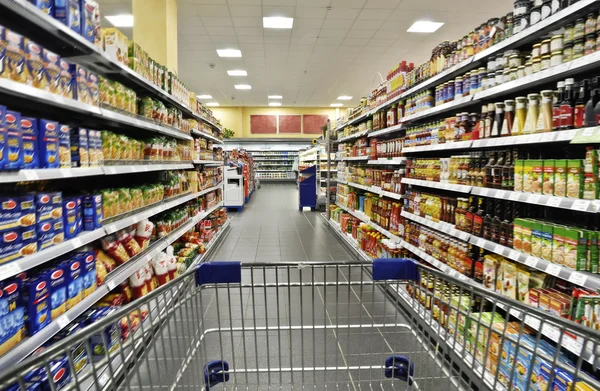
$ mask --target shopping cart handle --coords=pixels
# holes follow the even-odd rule
[[[395,355],[387,358],[385,362],[385,378],[395,378],[403,381],[407,381],[409,385],[412,385],[414,373],[414,365],[406,356],[400,355]]]
[[[377,259],[373,260],[372,268],[373,280],[377,281],[386,280],[408,280],[419,281],[420,277],[417,266],[414,260],[407,258],[385,258],[383,259]]]
[[[200,264],[196,271],[196,285],[199,286],[206,284],[241,283],[241,262],[208,262]]]
[[[230,376],[228,372],[229,370],[229,365],[227,361],[216,360],[210,362],[204,366],[204,375],[206,387],[205,390],[209,391],[211,387],[215,385],[220,383],[229,381]]]

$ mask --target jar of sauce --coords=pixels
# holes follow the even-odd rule
[[[525,71],[525,67],[524,65],[517,67],[517,78],[522,78],[526,76]]]
[[[515,100],[504,100],[504,116],[501,129],[500,136],[510,136],[512,133],[514,118]]]
[[[526,117],[527,115],[527,107],[528,99],[525,97],[517,97],[515,100],[515,118],[513,124],[513,128],[512,135],[520,135],[524,133]]]
[[[574,37],[573,39],[574,30],[573,32],[574,26],[573,22],[565,26],[563,36],[563,41],[565,45],[573,42]]]
[[[559,65],[563,63],[563,54],[562,50],[558,50],[553,52],[552,53],[550,63],[551,67],[553,67]]]
[[[523,59],[518,55],[511,55],[509,58],[509,62],[508,66],[512,68],[513,67],[517,67],[522,65],[523,63]]]
[[[518,0],[514,2],[513,14],[515,18],[516,17],[526,14],[529,10],[531,6],[531,2],[528,0]]]
[[[572,60],[573,58],[573,44],[571,43],[564,45],[563,54],[563,62],[567,62]]]
[[[531,61],[529,61],[525,63],[524,68],[524,72],[525,76],[529,76],[529,75],[533,74],[533,66]]]
[[[541,58],[539,57],[537,58],[532,59],[532,72],[535,73],[540,72],[541,70]]]
[[[523,131],[524,134],[528,134],[535,133],[536,128],[539,114],[539,109],[540,95],[535,93],[527,95],[528,104],[527,109],[527,114]]]
[[[544,0],[541,7],[541,20],[543,20],[549,17],[552,13],[552,1],[550,0]]]
[[[513,81],[518,79],[518,73],[517,75],[518,69],[517,67],[512,67],[514,68],[510,68],[508,76],[509,80],[509,81]]]
[[[578,18],[575,22],[573,29],[573,40],[581,39],[584,38],[585,32],[585,22],[583,18]]]
[[[387,114],[387,127],[395,126],[398,122],[397,113],[397,104],[394,104],[388,109]]]
[[[479,70],[473,70],[471,71],[470,80],[471,84],[470,85],[470,93],[475,93],[477,92],[479,87],[478,83],[479,79]]]
[[[551,57],[548,53],[548,55],[543,55],[541,58],[541,70],[549,69],[551,65]]]
[[[586,20],[584,28],[584,34],[587,35],[592,34],[596,32],[596,17],[594,13],[589,13]]]
[[[596,41],[596,35],[597,34],[594,33],[586,35],[586,39],[584,45],[584,55],[588,55],[594,52],[595,51]]]
[[[470,95],[470,91],[471,83],[470,79],[471,77],[471,72],[467,72],[464,76],[463,81],[463,96],[466,96]]]
[[[542,56],[549,54],[550,54],[551,50],[550,45],[551,47],[551,41],[550,39],[546,39],[541,42],[540,53],[541,57]]]
[[[535,128],[536,133],[551,132],[553,124],[552,123],[553,113],[552,106],[554,95],[554,91],[550,90],[542,90],[541,93],[541,100],[539,106],[539,113],[537,121],[536,130]]]
[[[573,61],[574,60],[583,56],[584,54],[584,50],[585,44],[583,39],[576,39],[573,44],[572,57]]]
[[[463,94],[463,78],[461,77],[456,77],[454,83],[455,94],[455,98],[462,98]]]
[[[535,6],[531,9],[530,14],[529,21],[529,25],[532,26],[538,23],[542,20],[541,10],[542,6]]]
[[[496,85],[500,85],[504,83],[504,74],[502,70],[499,70],[495,72],[495,83]]]
[[[492,138],[499,137],[503,125],[504,117],[504,102],[498,102],[494,104],[495,108],[495,116],[490,135]]]
[[[563,50],[564,46],[565,45],[563,43],[564,39],[562,35],[556,35],[551,38],[550,48],[551,52],[554,52],[558,50]]]
[[[539,44],[534,44],[532,49],[531,56],[532,58],[536,58],[540,56],[541,56],[541,43],[537,43]]]

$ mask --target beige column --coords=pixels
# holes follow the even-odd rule
[[[171,71],[177,73],[178,69],[178,33],[177,0],[132,0],[132,9],[134,18],[133,39],[156,61],[164,65]]]

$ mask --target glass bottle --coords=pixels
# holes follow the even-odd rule
[[[479,237],[483,237],[483,227],[485,204],[483,196],[477,199],[477,209],[473,217],[473,221],[472,234]]]
[[[527,97],[517,97],[515,100],[515,119],[513,124],[513,128],[512,135],[522,135],[524,132],[527,115]]]
[[[540,95],[536,93],[532,93],[527,95],[528,103],[527,114],[523,131],[524,134],[529,134],[534,133],[536,128],[539,111],[539,107]]]
[[[600,99],[600,77],[593,77],[590,88],[592,92],[591,91],[590,97],[586,103],[585,110],[585,126],[588,127],[596,126],[597,122],[594,111],[596,105]]]
[[[486,199],[486,210],[485,215],[483,219],[483,238],[487,240],[491,240],[492,236],[492,225],[493,219],[494,203],[494,199]]]
[[[560,128],[561,117],[560,110],[560,105],[564,97],[564,82],[560,80],[557,84],[557,90],[555,94],[555,99],[553,100],[552,119],[552,126],[553,130],[559,130]]]
[[[478,173],[476,179],[476,186],[480,187],[484,187],[485,185],[486,172],[484,162],[484,158],[483,156],[479,156],[477,160],[478,160]]]
[[[495,208],[493,212],[493,216],[491,226],[491,240],[495,243],[499,243],[500,241],[501,222],[502,222],[504,215],[502,206],[503,200],[495,200],[494,205],[495,203]]]
[[[495,108],[495,114],[494,121],[492,125],[492,128],[490,132],[490,137],[494,138],[499,137],[504,119],[504,102],[498,102],[494,104]]]
[[[554,91],[550,90],[542,90],[541,93],[541,99],[539,107],[539,113],[537,122],[536,127],[536,133],[550,132],[552,129],[553,102],[554,96]]]
[[[487,114],[485,118],[484,126],[485,126],[484,130],[484,134],[485,134],[484,138],[490,138],[491,136],[492,129],[494,124],[495,110],[494,105],[495,104],[491,103],[487,105]]]
[[[574,128],[580,128],[585,126],[585,110],[586,104],[589,99],[590,91],[590,79],[583,79],[579,84],[579,92],[575,103],[574,114]]]
[[[479,124],[478,128],[479,138],[484,139],[482,138],[486,138],[485,133],[485,121],[487,117],[487,105],[483,105],[482,108],[482,113],[480,118],[479,119]]]
[[[512,133],[513,124],[514,120],[514,116],[515,100],[504,100],[504,116],[501,129],[501,135],[502,137],[506,136],[510,136]]]
[[[475,197],[471,196],[470,195],[468,202],[468,208],[465,213],[465,222],[464,227],[460,228],[466,232],[471,233],[473,228],[473,221],[476,210],[476,204]]]
[[[512,152],[513,151],[509,150],[506,152],[506,156],[504,164],[502,168],[502,179],[501,188],[505,190],[512,190],[511,182],[511,178],[513,174],[514,167],[512,161]]]
[[[475,270],[473,278],[477,283],[483,284],[484,275],[483,274],[483,268],[485,253],[485,249],[483,248],[479,248],[475,251],[477,251],[476,255],[477,257],[475,263]]]
[[[495,163],[492,169],[492,187],[497,189],[501,189],[502,179],[503,167],[505,163],[505,154],[502,150],[497,153],[497,158]]]
[[[573,128],[573,118],[575,98],[574,91],[574,79],[570,78],[565,80],[565,88],[563,100],[562,99],[560,108],[561,116],[561,124],[560,129],[569,129]]]
[[[509,201],[504,201],[504,207],[503,205],[504,213],[504,218],[501,223],[500,240],[500,244],[512,248],[513,244],[513,225],[512,208]]]
[[[489,153],[489,159],[484,169],[485,169],[485,180],[484,187],[488,188],[492,188],[493,186],[493,169],[495,165],[496,161],[496,155],[494,151],[490,152]]]

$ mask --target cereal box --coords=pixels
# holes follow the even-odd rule
[[[104,49],[109,58],[118,63],[124,64],[126,67],[128,64],[128,55],[129,45],[128,38],[121,31],[116,28],[107,28],[103,29]]]
[[[66,307],[67,311],[72,308],[81,301],[83,297],[82,284],[82,273],[83,265],[80,260],[75,257],[71,259],[64,262],[64,269],[66,273],[67,291],[67,303]]]
[[[60,87],[63,96],[71,99],[75,99],[74,90],[74,77],[73,70],[75,69],[70,62],[62,58],[61,58],[59,63],[60,65]]]
[[[38,149],[38,120],[30,117],[22,117],[21,120],[22,137],[23,141],[24,165],[25,169],[39,168]]]
[[[100,14],[98,2],[92,0],[81,0],[80,4],[81,18],[81,35],[90,42],[101,48]]]
[[[88,231],[92,231],[96,229],[101,228],[103,224],[102,203],[102,194],[93,194],[84,196],[83,201],[84,225],[84,230]]]
[[[40,168],[60,168],[59,153],[59,128],[57,122],[43,119],[39,119],[39,163]]]
[[[6,70],[6,63],[7,59],[6,54],[6,30],[4,26],[0,25],[0,78],[7,78],[8,74]]]
[[[63,94],[62,87],[61,71],[60,60],[60,56],[44,48],[43,53],[45,70],[45,74],[47,86],[48,91],[58,94]]]
[[[54,16],[54,10],[53,5],[55,0],[28,0],[35,6],[40,9],[47,14],[51,16]]]
[[[36,88],[45,89],[48,87],[44,73],[44,69],[43,48],[32,40],[25,39],[25,48],[24,46],[25,53],[26,75],[26,83]]]
[[[64,265],[60,264],[50,269],[46,272],[50,287],[50,292],[51,314],[53,320],[64,313],[66,310],[66,301],[67,297],[66,286],[66,277],[64,269]]]
[[[556,196],[565,197],[567,188],[567,160],[555,160],[554,177],[554,195]]]
[[[19,112],[11,111],[6,111],[5,119],[7,128],[8,163],[4,168],[11,169],[22,169],[24,160],[23,157],[23,145],[21,125],[21,115]]]
[[[7,77],[12,80],[22,83],[25,83],[27,79],[25,68],[25,40],[23,36],[7,28],[5,33],[6,43],[6,67]]]
[[[542,194],[547,195],[553,195],[554,189],[554,172],[555,164],[554,160],[543,160],[543,177]]]
[[[59,162],[60,168],[71,168],[70,140],[71,127],[67,125],[61,124],[59,126]]]
[[[582,198],[583,194],[583,160],[579,159],[572,160],[567,160],[567,192],[566,196],[570,198]]]
[[[97,74],[90,71],[88,71],[88,93],[89,103],[95,106],[99,106],[99,79]]]
[[[49,284],[46,275],[42,273],[34,277],[28,278],[23,281],[23,290],[22,288],[23,300],[26,308],[25,313],[25,317],[26,331],[29,336],[34,335],[48,325],[51,321],[51,310],[50,303]]]
[[[81,35],[81,13],[79,0],[54,0],[54,6],[55,18],[67,26],[72,30]]]
[[[69,72],[71,76],[70,89],[73,95],[72,97],[80,102],[89,104],[90,100],[88,86],[88,73],[87,69],[76,64],[71,64],[70,67]]]
[[[72,168],[81,167],[89,167],[89,154],[88,150],[89,146],[87,129],[81,128],[71,129],[70,138],[71,162]]]
[[[0,169],[4,169],[8,162],[7,134],[7,128],[5,120],[6,112],[6,107],[0,105]]]

